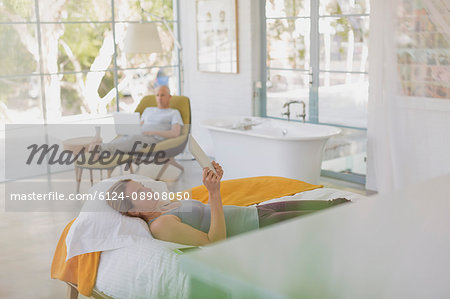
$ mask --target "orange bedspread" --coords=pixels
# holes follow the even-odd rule
[[[255,177],[236,179],[224,181],[221,184],[221,189],[222,201],[224,205],[247,206],[272,199],[277,198],[315,189],[323,187],[320,185],[314,185],[298,180],[272,176],[261,176],[259,177]],[[203,185],[192,188],[192,198],[200,201],[203,203],[208,203],[208,193],[206,187]]]
[[[222,201],[224,205],[228,205],[247,206],[275,198],[291,195],[301,192],[323,187],[319,185],[314,185],[297,180],[280,177],[264,176],[229,180],[221,182],[221,189]],[[65,240],[68,232],[74,220],[72,220],[65,228],[61,236],[55,251],[51,269],[51,277],[57,279],[73,283],[78,285],[78,291],[83,295],[88,297],[91,296],[95,284],[99,261],[101,252],[96,252],[75,256],[66,262],[66,247]],[[192,188],[192,198],[200,201],[204,203],[208,203],[208,193],[204,185]]]
[[[67,225],[62,233],[56,248],[51,268],[51,278],[57,279],[73,283],[78,285],[78,291],[85,296],[90,297],[95,284],[98,266],[101,252],[94,252],[76,256],[66,261],[66,248],[65,239],[70,228],[75,219]]]

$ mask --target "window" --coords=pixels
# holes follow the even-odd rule
[[[68,0],[62,1],[40,0],[0,0],[0,123],[40,123],[46,121],[58,120],[77,115],[103,115],[116,110],[132,111],[144,95],[152,92],[157,85],[168,84],[175,94],[179,88],[179,66],[177,50],[166,28],[161,24],[158,28],[163,44],[163,52],[141,55],[130,55],[123,53],[125,33],[129,24],[133,22],[152,22],[147,15],[142,13],[140,7],[156,15],[165,17],[175,33],[178,26],[176,0]]]
[[[425,1],[411,1],[401,0],[397,8],[398,21],[397,36],[397,62],[400,84],[399,94],[408,97],[421,97],[441,99],[450,99],[449,70],[449,59],[450,55],[449,46],[449,41],[440,25],[448,21],[448,13],[445,9],[439,10],[438,2],[434,3],[430,3]],[[434,11],[429,9],[435,7]]]
[[[284,103],[291,100],[301,100],[305,102],[307,109],[306,121],[311,123],[328,124],[342,127],[344,133],[330,140],[325,150],[322,168],[326,174],[340,174],[336,176],[363,183],[365,172],[366,140],[368,89],[368,40],[370,11],[369,0],[267,0],[265,9],[266,39],[265,58],[266,56],[265,85],[262,98],[264,102],[261,114],[268,117],[282,118]],[[300,121],[295,115],[295,110],[290,120]]]

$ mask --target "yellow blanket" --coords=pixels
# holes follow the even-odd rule
[[[72,258],[66,261],[66,248],[65,239],[70,228],[75,219],[66,226],[61,236],[56,248],[51,268],[51,278],[73,283],[78,285],[78,291],[83,295],[89,297],[91,296],[95,284],[98,266],[101,252],[96,252],[79,255]]]
[[[279,177],[264,176],[262,177],[255,177],[222,181],[221,188],[222,201],[224,205],[248,206],[260,202],[322,187],[323,186],[309,184],[301,181]],[[73,283],[78,285],[78,291],[83,295],[88,297],[91,296],[95,284],[99,261],[101,252],[94,252],[76,256],[66,261],[66,247],[65,240],[68,232],[74,220],[72,220],[65,228],[61,236],[54,254],[51,270],[51,276],[52,278]],[[200,186],[192,188],[192,198],[207,204],[208,198],[208,192],[204,186]]]
[[[266,176],[259,177],[255,177],[238,179],[223,181],[221,185],[222,204],[226,205],[247,206],[272,199],[295,194],[300,192],[307,191],[323,187],[322,185],[314,185],[301,181],[282,177]],[[208,203],[208,193],[206,187],[204,185],[192,188],[192,198],[200,201],[203,203]]]

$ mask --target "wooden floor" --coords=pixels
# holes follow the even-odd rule
[[[66,298],[66,285],[62,282],[50,279],[50,267],[55,247],[65,225],[77,216],[77,211],[69,212],[5,212],[4,203],[5,186],[3,182],[0,187],[0,298]],[[201,170],[196,161],[182,161],[180,162],[186,169],[176,182],[168,183],[170,191],[180,191],[201,184]],[[321,183],[327,187],[342,189],[363,194],[367,194],[363,186],[326,178],[321,178]],[[31,180],[41,180],[45,182],[51,182],[53,186],[59,182],[65,182],[66,186],[72,182],[75,191],[75,176],[73,171],[55,174],[50,177],[36,177]],[[140,168],[138,173],[152,177],[156,176],[158,169],[147,165]],[[179,173],[177,169],[171,167],[162,179],[175,179]],[[85,173],[82,181],[80,192],[86,191],[90,186],[88,174]],[[94,181],[99,181],[99,174],[95,173]],[[119,168],[113,175],[121,174]],[[80,295],[79,298],[86,298]]]

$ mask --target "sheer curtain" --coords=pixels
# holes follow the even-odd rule
[[[406,186],[437,176],[450,173],[450,82],[448,34],[441,25],[443,20],[448,22],[448,17],[438,21],[429,12],[429,7],[420,0],[372,0],[371,5],[369,95],[368,136],[368,165],[366,183],[366,188],[383,192]]]
[[[450,40],[450,0],[427,0],[423,2],[426,10],[432,21],[440,30],[446,36],[447,40]]]

